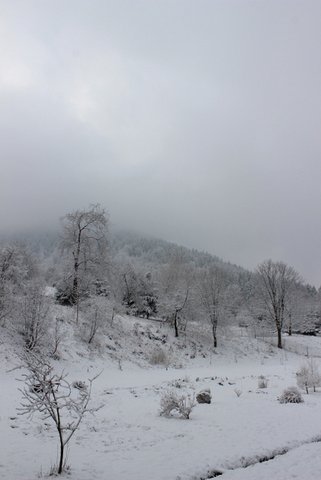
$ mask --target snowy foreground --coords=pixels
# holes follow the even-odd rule
[[[303,354],[311,341],[314,354],[321,354],[321,339],[295,337],[286,339],[286,345],[297,349],[302,345],[301,354],[280,351],[245,336],[235,336],[232,341],[225,339],[217,355],[200,356],[186,361],[186,351],[184,352],[185,366],[178,368],[145,365],[145,368],[128,361],[118,363],[102,356],[91,353],[89,360],[82,350],[66,353],[56,367],[70,373],[70,379],[84,380],[103,370],[93,386],[93,403],[105,405],[96,414],[87,416],[71,443],[68,459],[71,469],[65,476],[73,480],[196,480],[212,478],[216,475],[225,480],[271,480],[285,480],[289,479],[316,480],[321,478],[321,391],[308,395],[304,394],[304,404],[281,404],[276,400],[285,387],[297,384],[295,374],[306,358]],[[16,362],[8,347],[1,344],[1,361],[0,432],[1,438],[0,477],[9,480],[32,480],[46,477],[51,466],[56,462],[57,444],[56,432],[50,423],[44,424],[36,415],[32,420],[18,415],[16,410],[21,400],[18,378],[20,370],[10,371]],[[193,409],[190,420],[159,417],[159,405],[162,392],[172,386],[179,393],[196,392],[209,387],[213,396],[211,405],[199,404]],[[260,374],[268,377],[268,388],[259,390],[257,378]],[[235,354],[236,349],[247,352],[243,355]],[[238,397],[235,389],[242,393]]]

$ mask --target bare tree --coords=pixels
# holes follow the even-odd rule
[[[6,317],[12,312],[14,304],[13,297],[15,293],[19,293],[24,286],[25,281],[33,277],[36,271],[36,265],[35,261],[27,251],[25,247],[16,243],[4,246],[0,250],[0,321],[5,321]]]
[[[51,356],[58,356],[58,348],[62,341],[64,337],[64,334],[61,327],[61,323],[64,319],[57,317],[56,316],[54,329],[52,337],[52,347]]]
[[[59,439],[59,460],[56,473],[60,474],[63,472],[65,464],[65,455],[66,447],[77,430],[86,413],[94,411],[98,409],[90,409],[88,405],[91,397],[92,384],[96,377],[89,380],[88,385],[83,385],[82,389],[74,389],[67,379],[67,375],[63,373],[59,374],[54,373],[52,365],[42,357],[30,354],[25,357],[25,366],[28,372],[23,375],[24,386],[21,390],[23,398],[21,405],[18,409],[18,414],[26,414],[31,417],[36,413],[40,414],[44,421],[49,418],[52,420],[56,428]]]
[[[39,347],[42,343],[48,333],[48,315],[50,307],[49,305],[48,298],[45,296],[44,291],[38,284],[32,283],[27,288],[24,296],[21,300],[20,310],[20,314],[22,325],[22,332],[25,342],[26,349],[31,351]]]
[[[90,344],[91,344],[96,336],[99,332],[103,331],[104,327],[110,324],[112,320],[113,310],[113,306],[109,300],[104,297],[95,297],[97,298],[92,298],[83,306],[86,308],[82,309],[85,319],[82,325],[83,335],[84,339]]]
[[[79,301],[81,289],[81,283],[86,274],[95,272],[104,265],[106,255],[107,237],[106,239],[108,221],[105,210],[98,205],[93,205],[87,210],[78,210],[68,214],[62,219],[63,227],[63,235],[61,243],[62,249],[72,254],[72,272],[71,274],[72,282],[69,300],[71,304],[76,305],[76,320],[78,323],[79,307]]]
[[[141,270],[130,263],[126,263],[125,265],[122,265],[119,272],[121,281],[119,286],[121,290],[122,298],[121,300],[125,307],[127,312],[133,315],[148,318],[151,316],[156,314],[157,310],[157,298],[151,274],[151,272],[145,273]]]
[[[282,330],[284,323],[285,314],[289,298],[290,293],[297,283],[301,281],[300,275],[291,267],[282,262],[274,262],[271,260],[266,260],[257,267],[258,283],[257,288],[258,294],[269,317],[274,322],[277,332],[278,344],[278,348],[282,348]]]
[[[217,328],[219,320],[220,319],[223,307],[224,296],[227,286],[227,278],[225,273],[217,267],[211,265],[207,270],[200,273],[200,277],[198,283],[198,290],[200,302],[203,309],[210,322],[212,330],[214,348],[217,348]]]
[[[192,284],[194,279],[192,270],[186,265],[184,258],[177,254],[170,259],[170,260],[160,273],[160,286],[159,290],[160,304],[160,310],[173,327],[175,333],[175,337],[179,337],[179,332],[181,320],[181,316],[183,312],[187,313],[188,308],[191,297]]]
[[[300,388],[305,389],[307,394],[309,394],[309,388],[313,388],[313,391],[316,392],[316,387],[319,387],[321,384],[321,375],[319,371],[318,366],[315,360],[311,357],[305,364],[301,366],[300,370],[296,373],[297,379],[297,384]]]
[[[171,317],[171,318],[175,333],[175,337],[179,337],[179,315],[184,309],[187,303],[189,296],[189,286],[187,285],[185,290],[183,296],[179,295],[176,296],[175,301],[173,305],[173,311]]]

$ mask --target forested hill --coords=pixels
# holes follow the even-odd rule
[[[215,312],[215,324],[230,322],[242,323],[267,326],[271,319],[257,286],[257,274],[239,266],[227,262],[214,255],[185,247],[160,239],[126,230],[108,230],[106,247],[103,252],[96,249],[96,244],[85,244],[82,251],[83,259],[79,273],[79,294],[84,300],[94,295],[106,295],[118,311],[140,316],[155,316],[165,318],[179,317],[182,325],[189,319],[197,319],[201,321],[209,321]],[[8,278],[8,285],[15,284],[15,289],[8,289],[8,300],[11,292],[22,292],[26,281],[38,274],[42,284],[56,287],[60,293],[57,299],[67,304],[75,304],[72,298],[73,258],[74,247],[70,246],[62,250],[63,231],[52,231],[2,237],[0,241],[0,247],[16,245],[15,258],[14,272],[21,271],[17,278]],[[285,314],[284,329],[290,321],[294,331],[311,331],[320,320],[320,291],[299,281],[295,285],[295,291],[288,296]],[[4,263],[11,253],[4,249],[2,255]],[[93,261],[87,262],[89,251]]]
[[[109,251],[109,255],[111,259],[116,257],[125,256],[132,260],[136,260],[147,265],[153,264],[158,265],[163,265],[169,263],[174,257],[179,257],[182,262],[200,268],[211,266],[216,266],[221,268],[227,272],[237,274],[250,274],[250,272],[244,268],[223,260],[217,256],[209,253],[192,248],[192,249],[158,238],[146,234],[142,234],[124,229],[110,229],[108,236]],[[0,235],[0,245],[5,245],[13,243],[25,245],[33,253],[37,256],[50,257],[57,250],[61,237],[60,231],[49,230],[51,231],[39,231],[7,235]]]
[[[110,233],[110,254],[115,256],[123,254],[130,258],[134,258],[146,263],[165,264],[175,257],[180,257],[183,262],[201,268],[207,267],[211,265],[219,267],[232,273],[249,273],[246,269],[222,260],[218,257],[207,252],[192,249],[161,239],[146,235],[141,234],[127,230],[117,230]]]

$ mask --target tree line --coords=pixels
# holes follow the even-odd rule
[[[320,319],[320,293],[315,288],[305,284],[297,271],[280,261],[266,260],[259,264],[253,273],[222,261],[215,256],[167,243],[160,240],[118,235],[112,237],[109,231],[109,218],[107,212],[99,205],[91,205],[87,209],[77,210],[66,214],[61,220],[61,231],[54,248],[48,251],[44,248],[35,254],[28,245],[15,242],[0,246],[0,320],[2,325],[19,335],[27,349],[32,350],[43,344],[47,332],[51,329],[51,349],[53,354],[57,352],[60,339],[59,320],[50,318],[50,302],[48,292],[50,286],[55,289],[55,302],[70,307],[75,323],[83,332],[83,338],[91,344],[107,322],[111,325],[117,313],[159,320],[170,324],[176,337],[186,330],[189,321],[206,322],[210,326],[214,349],[218,344],[218,326],[226,324],[237,324],[252,328],[256,332],[265,328],[275,332],[278,347],[282,349],[282,333],[314,328],[314,323]]]

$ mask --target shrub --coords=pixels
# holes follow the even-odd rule
[[[169,417],[175,415],[175,414],[184,419],[189,419],[191,412],[195,405],[195,399],[189,395],[179,395],[173,390],[167,390],[163,395],[161,399],[160,406],[161,407],[160,412],[161,416]]]
[[[48,317],[49,311],[49,306],[48,299],[40,286],[36,284],[32,284],[27,287],[26,295],[22,298],[20,306],[20,316],[21,330],[24,340],[26,349],[30,351],[39,349],[45,343],[48,336],[48,329],[49,321]]]
[[[190,378],[187,376],[183,377],[185,378],[180,378],[172,380],[173,381],[168,382],[170,387],[173,387],[178,389],[187,387],[190,383]]]
[[[285,403],[300,403],[304,402],[304,401],[301,394],[297,388],[295,387],[290,387],[286,388],[278,399],[280,403],[284,404]]]
[[[258,378],[258,388],[262,389],[267,388],[268,382],[268,381],[265,376],[261,375]]]
[[[309,393],[309,388],[313,388],[314,392],[316,391],[316,387],[321,385],[321,376],[316,363],[313,359],[310,359],[305,365],[301,366],[300,370],[296,373],[297,379],[297,384],[299,388],[305,389],[307,394]]]
[[[55,298],[57,302],[61,305],[66,306],[72,306],[74,302],[73,299],[72,285],[62,284],[57,286]]]
[[[166,353],[162,348],[158,347],[151,352],[149,359],[149,363],[153,365],[168,365],[169,361]]]

